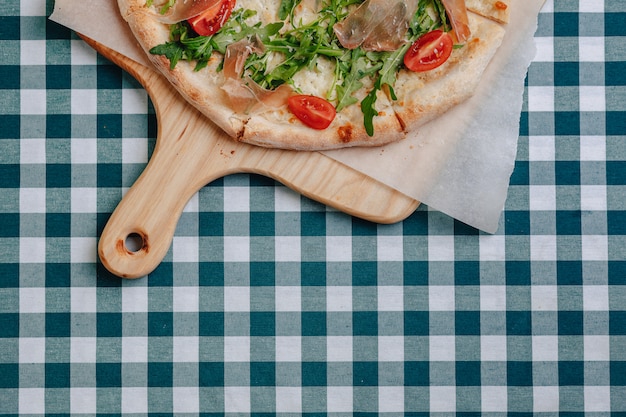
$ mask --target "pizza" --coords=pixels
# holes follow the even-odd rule
[[[427,123],[472,96],[487,66],[502,42],[509,16],[509,1],[475,0],[118,0],[121,15],[128,23],[139,44],[156,67],[182,96],[235,140],[260,146],[296,150],[325,150],[357,146],[378,146],[401,140]]]

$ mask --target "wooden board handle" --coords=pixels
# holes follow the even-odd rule
[[[158,122],[156,146],[145,169],[115,210],[104,229],[99,244],[99,256],[104,266],[116,275],[127,278],[135,278],[147,275],[159,265],[170,247],[177,223],[187,202],[204,185],[229,173],[242,171],[243,165],[240,161],[234,161],[234,156],[244,146],[229,139],[214,125],[182,99],[174,89],[153,71],[147,69],[134,74],[144,85],[153,99]],[[139,249],[131,248],[126,243],[130,236],[138,236],[141,242]]]
[[[105,226],[99,244],[99,256],[105,267],[116,275],[127,278],[137,278],[148,274],[159,265],[170,247],[177,223],[187,203],[194,193],[207,183],[222,176],[223,172],[217,167],[207,167],[203,164],[211,162],[202,158],[207,152],[196,148],[201,141],[179,141],[172,148],[164,150],[163,146],[157,147],[144,171],[122,200]],[[139,249],[129,247],[126,243],[130,236],[138,236],[141,243]]]

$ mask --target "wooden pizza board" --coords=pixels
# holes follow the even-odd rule
[[[87,37],[82,37],[86,43],[136,78],[146,90],[154,105],[157,119],[157,137],[155,149],[144,171],[123,198],[106,224],[99,241],[98,252],[101,262],[112,273],[124,278],[135,278],[145,276],[156,268],[163,259],[170,247],[178,220],[190,198],[205,185],[218,178],[235,173],[256,173],[272,178],[307,197],[359,218],[378,223],[392,223],[403,220],[416,210],[419,202],[321,153],[268,149],[237,142],[229,137],[181,97],[161,74]],[[130,236],[140,237],[139,249],[129,247],[127,241]]]

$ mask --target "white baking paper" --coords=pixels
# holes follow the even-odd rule
[[[427,205],[475,228],[490,233],[496,233],[507,195],[509,180],[514,167],[526,71],[535,54],[533,37],[537,27],[538,14],[545,0],[512,0],[511,19],[502,45],[488,68],[474,97],[425,126],[404,141],[379,148],[352,148],[323,153]],[[116,0],[56,0],[52,20],[93,39],[145,65],[150,65],[119,14]]]
[[[116,0],[55,0],[55,5],[50,19],[98,42],[138,62],[147,66],[151,65],[143,51],[137,43],[129,27],[123,20],[120,15]]]

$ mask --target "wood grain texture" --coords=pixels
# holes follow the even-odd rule
[[[156,146],[146,168],[116,208],[104,229],[99,241],[98,252],[103,265],[112,273],[124,278],[135,278],[145,276],[156,268],[165,256],[171,244],[177,223],[187,202],[201,188],[215,179],[234,173],[255,173],[269,177],[310,198],[354,216],[378,223],[393,223],[405,219],[418,207],[419,202],[321,153],[289,151],[252,146],[234,141],[183,99],[160,74],[88,38],[82,37],[90,46],[128,72],[144,86],[154,105],[158,124]],[[128,235],[138,234],[143,242],[138,250],[130,250],[125,243]]]

